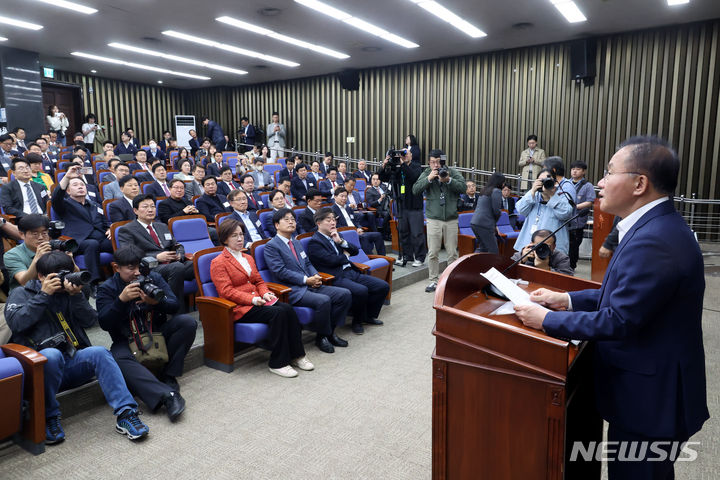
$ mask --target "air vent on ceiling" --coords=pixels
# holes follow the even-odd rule
[[[148,42],[155,43],[160,43],[161,41],[160,39],[155,37],[146,36],[141,38],[141,40]]]
[[[266,69],[270,68],[268,66],[264,65],[254,65],[253,68],[260,70]]]
[[[529,22],[520,22],[515,24],[514,25],[513,23],[512,28],[518,30],[526,30],[534,27],[534,24]]]
[[[382,48],[377,46],[366,46],[361,48],[362,51],[365,52],[371,53],[378,52],[382,50]]]
[[[262,8],[256,12],[262,16],[269,17],[279,16],[282,11],[281,9],[272,7],[267,7],[269,8]]]

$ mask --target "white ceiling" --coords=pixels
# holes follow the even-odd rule
[[[548,0],[437,0],[443,5],[487,33],[487,37],[473,39],[408,0],[325,0],[329,4],[419,44],[419,48],[407,49],[366,33],[290,0],[206,0],[75,0],[100,11],[92,15],[85,15],[34,0],[1,0],[0,14],[43,25],[43,30],[33,31],[0,24],[0,36],[10,39],[0,45],[40,52],[41,64],[61,70],[90,74],[92,68],[99,76],[153,84],[162,79],[164,86],[183,88],[226,85],[230,86],[328,74],[348,68],[366,68],[557,42],[578,38],[696,21],[720,17],[720,0],[691,0],[687,5],[668,7],[666,0],[575,0],[589,21],[570,25]],[[238,18],[275,31],[348,54],[350,59],[340,60],[217,22],[215,18],[224,15]],[[302,65],[291,68],[161,35],[162,30],[175,30],[294,61]],[[249,71],[242,76],[120,50],[106,46],[111,42],[123,43]],[[208,81],[189,79],[69,56],[73,50],[211,77]],[[259,11],[266,8],[281,9],[277,16],[262,16]],[[532,23],[531,28],[519,29],[512,26],[522,22]],[[381,50],[365,51],[369,47]]]

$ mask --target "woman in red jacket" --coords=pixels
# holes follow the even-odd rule
[[[295,377],[299,374],[293,367],[308,371],[314,369],[313,364],[306,358],[301,336],[301,327],[294,309],[286,303],[277,302],[277,298],[268,288],[261,277],[252,256],[242,253],[244,238],[242,224],[234,218],[223,222],[218,228],[219,242],[226,247],[211,263],[211,277],[220,297],[236,303],[234,310],[235,320],[245,323],[264,323],[269,325],[270,331],[268,341],[272,351],[269,362],[269,371],[284,377]]]

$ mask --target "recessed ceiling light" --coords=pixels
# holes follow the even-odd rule
[[[169,70],[147,65],[106,57],[96,55],[83,52],[71,52],[72,55],[99,61],[121,65],[133,68],[146,70],[178,76],[202,80],[211,80],[211,77],[196,75],[188,73]]]
[[[566,18],[568,22],[572,23],[576,23],[586,21],[587,19],[577,6],[574,1],[570,0],[551,0],[551,2],[562,15]]]
[[[219,65],[207,63],[202,61],[152,50],[136,47],[130,45],[114,42],[107,45],[111,47],[151,56],[160,57],[165,59],[212,69],[242,75],[247,74],[247,71]]]
[[[474,38],[478,38],[487,36],[487,34],[460,17],[435,1],[429,0],[411,0],[411,1],[434,15],[450,24],[459,30]]]
[[[5,24],[19,27],[34,30],[39,30],[43,28],[43,26],[8,17],[0,16],[0,24]]]
[[[247,22],[226,16],[216,18],[215,20],[241,29],[273,38],[288,43],[339,59],[344,59],[349,58],[349,55],[321,46],[317,45],[269,30]]]
[[[0,41],[6,41],[9,39],[5,37],[0,37]]]
[[[342,21],[349,25],[379,37],[407,48],[417,48],[419,45],[397,35],[393,34],[382,28],[365,21],[317,0],[295,0],[295,2]]]
[[[249,50],[218,42],[200,37],[194,36],[171,30],[161,32],[163,34],[175,38],[184,40],[220,49],[241,55],[257,58],[270,62],[279,64],[290,67],[296,67],[301,65],[295,62]]]
[[[38,0],[40,2],[72,10],[79,13],[88,14],[95,14],[98,10],[90,7],[73,2],[68,1],[64,0]]]
[[[669,6],[673,6],[678,5],[685,4],[689,3],[689,0],[667,0]]]
[[[95,69],[91,70],[91,73],[97,73],[97,70],[93,70]]]
[[[163,81],[162,80],[158,80],[157,83],[159,84],[163,84]]]

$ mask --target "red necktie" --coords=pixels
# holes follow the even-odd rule
[[[236,188],[231,181],[230,183],[228,183],[229,186],[231,190],[235,190]]]
[[[247,195],[249,201],[252,202],[253,206],[257,207],[257,205],[254,199],[252,194],[246,194],[246,197]]]
[[[299,263],[300,263],[299,258],[293,245],[292,241],[291,239],[288,243],[289,246],[291,251],[298,262]]]
[[[157,245],[159,247],[161,246],[160,241],[157,235],[151,225],[148,225],[147,228],[152,239]]]

